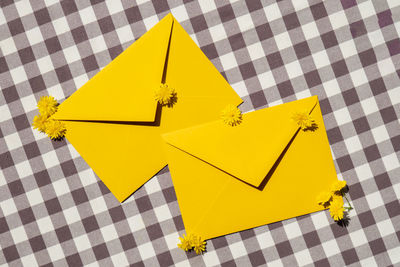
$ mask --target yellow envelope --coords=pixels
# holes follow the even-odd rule
[[[186,231],[200,236],[204,239],[208,239],[310,213],[324,209],[317,204],[316,197],[321,191],[328,191],[333,182],[338,180],[317,97],[308,98],[244,114],[242,123],[234,127],[226,125],[220,120],[169,133],[163,135],[171,174]],[[302,131],[291,118],[295,112],[310,112],[318,127],[316,131]]]
[[[64,121],[67,129],[66,137],[120,202],[122,202],[167,164],[163,149],[161,134],[214,120],[220,116],[220,111],[228,104],[239,105],[242,101],[177,21],[169,14],[150,30],[128,48],[90,80],[61,104],[53,118]],[[155,91],[160,85],[163,81],[176,90],[177,102],[171,107],[157,105],[155,98]]]

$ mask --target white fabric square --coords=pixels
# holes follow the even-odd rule
[[[86,25],[90,23],[95,22],[97,19],[93,9],[90,5],[89,7],[85,8],[86,9],[79,10],[79,14],[84,25]]]
[[[341,94],[341,90],[339,85],[336,79],[333,79],[324,83],[323,84],[324,90],[325,88],[325,92],[328,98],[329,97],[339,94],[340,92]]]
[[[329,19],[331,23],[332,29],[335,30],[340,28],[349,24],[345,13],[344,10],[339,10],[341,11],[329,15]]]
[[[298,264],[300,265],[298,266],[305,266],[310,264],[314,262],[313,261],[308,249],[306,249],[299,252],[295,252],[294,254]]]
[[[362,2],[364,3],[359,3],[357,6],[361,15],[362,18],[365,19],[371,16],[376,16],[376,12],[373,5],[371,1],[367,0],[369,1]]]
[[[54,227],[50,217],[48,216],[40,219],[39,219],[36,221],[41,234],[44,234],[51,231],[54,231]]]
[[[391,101],[393,105],[395,105],[400,104],[400,87],[397,87],[388,91],[390,101]]]
[[[241,257],[245,255],[247,255],[247,251],[242,241],[240,241],[233,244],[229,245],[229,248],[232,254],[233,258],[236,258],[234,259]]]
[[[387,252],[392,263],[393,264],[395,264],[400,263],[400,246],[398,246],[394,248],[387,251]]]
[[[373,177],[372,171],[369,164],[367,162],[366,164],[359,166],[355,167],[355,170],[358,177],[359,181],[364,181],[369,179]]]
[[[379,109],[376,102],[374,97],[370,97],[372,98],[368,98],[364,100],[363,100],[360,102],[364,111],[365,115],[368,115],[379,111]]]
[[[355,71],[354,71],[350,73],[351,78],[355,87],[357,87],[363,84],[368,83],[368,79],[363,68],[360,69]]]
[[[295,0],[297,1],[293,1],[292,3],[295,10],[296,11],[298,11],[306,8],[309,7],[309,4],[307,0]]]
[[[235,67],[237,67],[237,63],[234,55],[231,51],[230,53],[228,53],[219,57],[221,63],[223,68],[225,71]]]
[[[127,259],[126,254],[125,252],[121,252],[121,253],[111,256],[111,260],[112,260],[114,266],[128,266],[129,264],[128,260]]]
[[[14,213],[17,212],[17,208],[16,208],[14,200],[12,198],[5,200],[1,202],[0,201],[0,206],[3,212],[3,214],[6,218],[9,215]]]
[[[93,52],[96,53],[103,51],[107,49],[107,45],[106,44],[103,36],[101,35],[98,36],[89,40],[90,43],[92,48]]]
[[[239,96],[242,97],[246,96],[250,93],[247,90],[247,88],[243,80],[240,81],[236,83],[231,85],[232,87]]]
[[[225,30],[223,24],[218,24],[208,29],[212,38],[214,43],[227,38],[227,35]]]
[[[329,257],[330,257],[339,253],[340,253],[340,250],[337,243],[336,239],[333,239],[326,242],[322,243],[322,246],[324,250],[326,256]]]
[[[320,34],[318,28],[315,22],[313,21],[310,22],[306,24],[301,26],[302,30],[306,40],[309,40],[321,35]]]
[[[34,255],[35,254],[30,254],[28,255],[27,255],[23,257],[21,257],[21,260],[22,266],[27,266],[34,267],[39,266]]]
[[[133,233],[140,230],[144,228],[145,228],[145,226],[141,215],[139,214],[128,218],[128,223]]]
[[[17,49],[15,45],[14,41],[12,37],[5,39],[1,41],[0,42],[0,48],[4,56],[17,52]]]
[[[345,108],[339,109],[341,110],[334,111],[334,115],[338,124],[338,125],[342,125],[352,121],[350,114],[346,106]]]
[[[41,155],[44,162],[46,169],[50,169],[50,168],[60,164],[57,156],[55,151],[53,150]]]
[[[84,73],[84,74],[81,75],[74,78],[74,82],[76,86],[77,89],[78,87],[78,89],[86,83],[89,79],[88,80],[88,75]]]
[[[15,167],[17,171],[19,178],[23,178],[33,174],[33,172],[30,164],[29,161],[23,161],[23,162],[16,164]]]
[[[264,11],[268,21],[270,22],[274,20],[282,17],[282,15],[280,11],[279,7],[277,3],[274,3],[269,5],[265,7],[264,6]]]
[[[345,59],[357,54],[358,52],[353,39],[351,39],[345,42],[340,43],[339,46],[341,50],[344,59]]]
[[[380,126],[375,128],[374,127],[371,131],[376,143],[381,143],[379,142],[385,141],[390,139],[388,132],[384,124]]]
[[[278,260],[270,261],[268,263],[268,267],[284,267],[284,266],[281,259],[276,259]]]
[[[7,105],[3,105],[1,106],[0,107],[0,122],[4,122],[12,118],[10,111]]]
[[[296,93],[295,92],[296,99],[301,99],[306,98],[312,96],[311,92],[309,92],[311,91],[307,89]]]
[[[366,195],[366,199],[371,210],[376,208],[379,207],[383,206],[384,204],[383,200],[379,191]]]
[[[81,252],[86,250],[92,247],[92,246],[88,238],[89,237],[85,234],[82,235],[74,238],[74,242],[77,248],[78,252]]]
[[[315,65],[317,69],[319,69],[326,66],[330,65],[330,63],[331,63],[326,51],[327,50],[322,50],[318,52],[313,54],[312,55],[314,62]]]
[[[368,258],[362,259],[361,258],[359,262],[360,266],[377,267],[379,267],[376,262],[374,257],[370,257]]]
[[[347,148],[348,152],[351,153],[358,151],[362,149],[362,145],[361,145],[358,135],[354,136],[344,140]]]
[[[177,21],[182,22],[183,22],[189,19],[189,17],[186,9],[184,5],[180,5],[170,10],[173,15],[176,19]]]
[[[32,94],[33,95],[29,95],[20,99],[21,102],[25,112],[27,113],[29,112],[37,109],[36,104],[37,106],[37,102],[34,95]]]
[[[107,0],[106,2],[107,8],[109,12],[110,16],[111,15],[118,13],[125,10],[123,6],[121,0]]]
[[[101,228],[100,230],[102,234],[104,241],[107,242],[115,239],[118,238],[118,234],[116,230],[114,225],[112,224],[106,226]]]
[[[288,75],[290,79],[297,77],[303,74],[303,72],[300,64],[298,60],[296,60],[292,62],[284,65],[287,71]]]
[[[311,218],[313,222],[313,224],[316,230],[320,229],[329,225],[330,225],[330,222],[329,222],[325,211],[319,211],[321,212],[313,213],[311,214]]]
[[[213,10],[216,10],[216,6],[214,1],[198,1],[199,4],[203,14],[204,14]]]
[[[285,31],[282,33],[274,36],[276,44],[279,50],[282,50],[287,48],[293,45],[292,44],[292,43],[289,35],[287,31]]]
[[[66,21],[66,17],[63,16],[57,19],[52,21],[53,26],[57,35],[60,35],[66,32],[69,32],[70,30],[70,28],[67,19]]]
[[[265,57],[265,54],[262,46],[260,42],[257,42],[251,45],[247,47],[251,60],[254,61],[257,59],[264,57]]]
[[[92,169],[88,169],[80,172],[79,173],[80,180],[83,186],[87,186],[89,185],[97,182],[97,180]]]
[[[202,257],[206,266],[220,266],[220,262],[217,254],[216,251],[207,251],[207,253],[204,253]]]
[[[287,234],[288,239],[292,239],[302,235],[302,233],[298,223],[296,222],[298,221],[293,221],[293,222],[286,224],[283,225],[283,226],[285,230],[286,236]]]
[[[158,16],[154,15],[150,17],[148,17],[143,19],[143,23],[144,23],[147,30],[147,31],[151,29],[153,26],[159,22]]]
[[[257,235],[256,237],[260,247],[260,249],[264,249],[269,247],[274,246],[274,242],[272,237],[270,231],[268,231]]]
[[[81,57],[78,49],[77,46],[73,45],[63,50],[63,52],[67,62],[70,63],[74,62],[81,59]]]
[[[101,196],[97,198],[90,201],[90,205],[94,214],[99,214],[107,210],[108,209],[103,196]]]
[[[173,249],[177,248],[177,243],[180,243],[179,234],[176,232],[175,232],[168,235],[164,236],[165,241],[169,250],[173,250]]]
[[[70,192],[70,190],[65,178],[62,178],[52,183],[52,184],[57,196],[60,196]]]
[[[60,84],[56,84],[56,85],[51,87],[47,89],[48,95],[52,96],[58,101],[59,101],[65,98],[65,97],[64,93]]]
[[[161,188],[159,183],[157,177],[154,177],[148,181],[144,186],[146,190],[147,193],[150,194],[161,191]]]
[[[46,56],[36,60],[36,62],[37,64],[41,74],[47,73],[48,72],[54,70],[54,66],[53,64],[50,56]]]
[[[14,244],[17,244],[23,241],[28,240],[28,238],[25,230],[23,225],[16,228],[10,230],[10,232],[14,241]]]
[[[7,145],[9,151],[13,150],[17,148],[22,147],[21,139],[20,138],[17,131],[15,133],[5,136],[4,139]]]
[[[25,32],[25,33],[30,44],[32,46],[36,44],[40,43],[44,41],[43,36],[41,32],[39,27],[35,27],[30,30]]]
[[[116,29],[117,34],[121,43],[121,44],[129,42],[133,42],[134,40],[134,36],[132,32],[131,26],[129,24],[120,28]]]
[[[354,247],[357,247],[365,244],[368,243],[366,236],[363,230],[364,229],[361,229],[356,231],[350,232],[349,231],[350,238],[352,242]]]
[[[243,15],[239,17],[236,17],[236,20],[239,26],[240,31],[243,33],[248,30],[250,29],[254,29],[255,26],[254,25],[251,15],[247,13],[248,14]]]
[[[68,209],[64,209],[63,212],[64,215],[68,225],[70,225],[76,222],[81,221],[81,217],[80,216],[77,208],[75,207],[77,206],[72,206],[72,207]]]
[[[153,247],[151,242],[149,242],[142,245],[139,245],[137,248],[141,256],[142,261],[147,259],[155,256],[156,255]]]
[[[15,7],[18,13],[19,17],[22,17],[29,14],[32,14],[33,12],[32,8],[29,1],[18,1],[20,2],[15,2]]]
[[[390,171],[395,169],[399,167],[400,167],[399,159],[397,157],[395,153],[385,156],[382,158],[386,171]]]
[[[7,183],[5,179],[5,177],[3,172],[0,168],[0,186],[6,185]]]
[[[385,43],[385,40],[382,33],[381,29],[379,29],[377,30],[372,32],[368,32],[368,37],[370,41],[372,46],[375,47],[379,46],[380,45]]]
[[[377,62],[378,66],[378,67],[382,77],[396,72],[395,66],[394,66],[392,58],[388,58]]]
[[[393,226],[393,223],[391,219],[388,219],[377,223],[377,226],[379,230],[381,237],[384,237],[392,234],[396,232]]]
[[[172,218],[172,216],[170,210],[170,209],[167,204],[160,206],[155,208],[154,211],[157,218],[158,222],[161,222]]]
[[[264,89],[264,90],[273,86],[276,86],[276,83],[272,72],[270,71],[269,71],[262,73],[257,76],[260,82],[262,89]]]
[[[23,66],[19,66],[19,67],[10,70],[10,72],[11,76],[15,84],[22,83],[20,82],[27,81],[27,75]]]

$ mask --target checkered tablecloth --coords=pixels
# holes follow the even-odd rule
[[[0,208],[0,264],[15,266],[87,266],[159,266],[175,265],[180,266],[256,266],[260,265],[281,266],[313,265],[318,266],[381,266],[400,265],[400,166],[399,162],[400,150],[400,0],[345,0],[241,1],[139,0],[80,1],[34,0],[0,0]],[[351,213],[350,226],[343,228],[334,223],[327,211],[315,213],[214,239],[208,242],[207,253],[199,257],[193,252],[188,254],[177,248],[178,236],[185,232],[168,167],[164,169],[121,205],[103,184],[67,140],[55,142],[33,130],[30,124],[36,112],[36,103],[42,95],[51,95],[62,101],[70,95],[169,12],[171,12],[244,100],[241,109],[246,112],[318,94],[338,175],[350,184],[350,198],[355,209]]]

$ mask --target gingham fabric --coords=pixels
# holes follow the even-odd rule
[[[126,266],[189,266],[298,266],[345,266],[400,266],[400,166],[399,162],[400,150],[400,0],[357,0],[231,1],[194,1],[184,0],[156,1],[111,0],[73,1],[0,0],[0,166],[0,264],[15,266]],[[225,236],[208,241],[206,254],[198,257],[194,252],[186,253],[177,248],[178,236],[185,232],[169,171],[167,167],[148,182],[122,205],[117,201],[67,140],[55,142],[32,129],[30,124],[37,111],[35,106],[41,96],[52,95],[61,102],[70,95],[170,11],[244,100],[241,109],[246,112],[314,95],[319,98],[338,176],[345,179],[350,187],[350,199],[355,209],[350,214],[351,221],[347,228],[339,227],[330,217],[327,210]]]

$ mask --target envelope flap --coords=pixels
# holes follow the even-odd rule
[[[55,119],[66,120],[84,120],[107,121],[146,121],[150,122],[154,121],[157,108],[157,103],[154,98],[154,91],[161,84],[173,21],[172,14],[166,16],[163,20],[136,41],[104,68],[78,90],[65,100],[59,107],[58,111],[55,115]]]
[[[235,177],[252,186],[258,188],[283,151],[295,134],[298,128],[296,124],[291,118],[295,112],[304,111],[311,112],[317,101],[317,96],[308,98],[260,110],[243,115],[243,121],[240,125],[233,127],[226,125],[221,121],[217,121],[181,130],[163,135],[163,137],[167,143]]]

